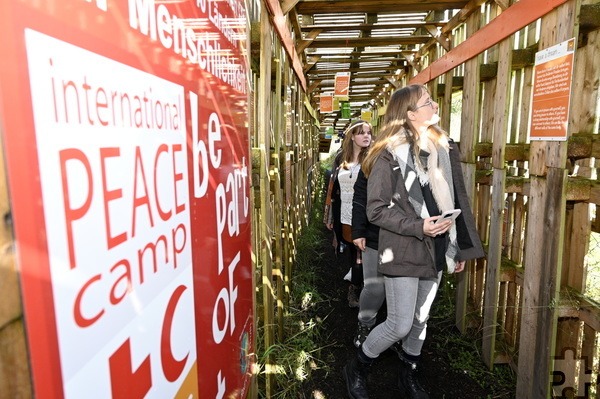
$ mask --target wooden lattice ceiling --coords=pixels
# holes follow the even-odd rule
[[[437,44],[447,49],[452,28],[448,24],[455,24],[456,18],[470,13],[482,4],[483,0],[327,0],[282,1],[282,10],[290,13],[295,37],[303,38],[296,41],[296,50],[301,55],[308,87],[307,91],[312,98],[313,104],[317,109],[321,92],[333,91],[335,72],[351,72],[349,98],[353,118],[360,114],[360,110],[370,103],[376,105],[391,90],[398,85],[398,81],[405,72],[407,65],[412,65],[416,70],[420,69],[419,60],[420,52],[426,47]],[[339,111],[328,114],[321,114],[321,130],[331,126],[337,131],[343,130],[349,119],[342,119]],[[495,0],[499,3],[508,1]]]

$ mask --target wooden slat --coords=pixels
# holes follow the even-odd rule
[[[506,305],[505,328],[503,332],[503,341],[507,343],[512,348],[516,348],[517,339],[516,330],[517,326],[519,309],[517,301],[516,302],[519,288],[513,281],[507,283],[507,300]]]
[[[498,304],[498,279],[501,260],[503,229],[503,215],[505,199],[504,191],[506,174],[504,156],[504,149],[507,136],[508,118],[510,102],[509,98],[511,75],[511,59],[512,39],[509,38],[500,43],[498,48],[499,60],[495,94],[495,115],[493,127],[493,153],[492,157],[493,181],[492,207],[490,225],[490,236],[486,277],[486,288],[484,298],[484,317],[482,351],[484,361],[488,367],[492,368],[495,357],[495,346],[497,319],[496,311]]]
[[[486,284],[484,294],[483,330],[482,347],[482,356],[485,364],[491,369],[495,358],[495,346],[497,330],[498,289],[499,279],[499,272],[501,260],[502,226],[504,202],[504,191],[505,171],[502,167],[501,169],[494,169],[493,176],[493,182],[494,190],[492,196],[492,206],[490,218],[490,236],[488,250],[486,276]]]
[[[523,310],[520,333],[517,387],[517,398],[545,398],[549,395],[550,362],[554,354],[554,346],[556,327],[556,307],[552,305],[559,301],[557,271],[561,261],[562,243],[562,233],[564,226],[566,174],[565,169],[549,168],[547,178],[531,177],[531,192],[529,198],[529,221],[526,234],[534,245],[528,246],[525,262],[525,270],[523,286]]]
[[[347,38],[326,38],[313,40],[308,47],[313,48],[364,47],[371,46],[381,46],[404,45],[416,45],[426,43],[431,36],[426,35],[410,35],[412,36],[394,37],[369,37]]]
[[[469,75],[473,79],[465,81],[465,88],[463,91],[463,110],[462,115],[460,144],[461,158],[467,191],[473,205],[475,196],[475,164],[474,147],[478,137],[477,120],[479,113],[479,68],[475,59],[473,62],[468,65]],[[457,327],[460,331],[464,331],[467,325],[466,323],[467,307],[466,298],[468,297],[469,275],[465,273],[460,273],[457,278],[457,298],[455,322]],[[479,19],[475,16],[471,16],[469,23],[475,31],[479,26]]]
[[[260,77],[257,91],[258,97],[257,131],[258,139],[258,147],[260,154],[259,184],[260,196],[260,208],[259,233],[260,237],[259,252],[262,280],[259,284],[262,288],[263,324],[265,326],[263,335],[264,347],[269,348],[276,342],[273,329],[274,321],[274,289],[271,278],[272,274],[271,239],[273,221],[272,219],[270,201],[269,159],[268,152],[271,145],[271,63],[273,47],[271,31],[272,27],[267,11],[264,7],[261,13],[261,40]],[[265,394],[268,398],[275,393],[274,378],[275,369],[272,363],[272,358],[267,350],[267,357],[265,363]]]
[[[292,65],[292,67],[301,86],[306,92],[307,83],[303,71],[303,67],[297,52],[296,52],[293,40],[286,24],[286,19],[282,11],[280,4],[278,0],[263,0],[272,18],[274,27],[284,47]],[[263,41],[260,42],[264,45]]]
[[[285,341],[284,328],[284,320],[287,303],[285,292],[285,282],[282,255],[281,224],[284,201],[281,185],[281,173],[283,165],[280,155],[283,140],[282,136],[286,131],[285,122],[286,124],[284,101],[273,100],[272,105],[272,118],[274,139],[271,146],[270,155],[271,160],[269,177],[272,184],[272,192],[274,200],[273,205],[272,255],[273,261],[273,279],[276,289],[276,314],[278,330],[277,342]],[[290,69],[284,57],[278,57],[280,64],[275,73],[274,99],[280,99],[284,97],[283,88],[288,86],[290,82],[284,81],[284,71]],[[282,53],[281,46],[275,45],[275,54]]]
[[[376,29],[394,29],[409,28],[432,27],[441,27],[445,25],[445,22],[426,21],[405,21],[407,22],[386,23],[385,25],[381,24],[368,23],[352,24],[325,24],[313,25],[315,24],[302,25],[301,28],[304,31],[309,31],[316,28],[321,29],[325,32],[342,31],[352,30],[369,31]]]
[[[13,398],[27,398],[32,396],[30,375],[26,337],[23,325],[23,314],[18,272],[15,257],[15,245],[10,204],[9,200],[7,176],[5,168],[4,149],[3,143],[0,139],[0,292],[2,296],[0,303],[0,397]]]
[[[409,83],[424,83],[430,81],[451,69],[480,54],[484,51],[517,31],[530,23],[543,16],[553,9],[567,1],[568,0],[521,0],[514,4],[479,31],[464,42],[460,44],[446,54],[435,61],[429,66],[411,79]]]
[[[498,48],[499,57],[498,70],[498,75],[496,81],[496,85],[495,98],[496,102],[494,120],[494,124],[492,164],[493,168],[503,169],[505,166],[505,145],[507,141],[507,135],[510,100],[511,74],[512,39],[509,38],[501,42]]]
[[[340,67],[338,68],[316,70],[309,74],[309,77],[316,77],[326,79],[326,78],[333,79],[336,73],[341,71],[346,72],[357,72],[354,76],[354,82],[356,78],[373,77],[382,77],[382,75],[388,75],[390,71],[394,71],[403,65],[392,63],[390,65],[373,67],[360,67],[360,66],[345,68]],[[346,63],[360,63],[365,62],[365,60],[347,60]],[[378,72],[375,74],[368,74],[365,72]],[[321,61],[327,62],[325,59]]]
[[[422,2],[416,2],[413,0],[339,0],[335,1],[327,0],[304,0],[297,5],[298,14],[313,14],[338,13],[342,10],[352,13],[376,13],[389,12],[424,11],[454,9],[460,9],[468,2],[463,0],[441,0]]]

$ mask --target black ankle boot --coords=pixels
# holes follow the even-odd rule
[[[417,368],[417,360],[411,360],[402,353],[399,354],[400,361],[399,384],[399,388],[407,398],[414,399],[429,399],[430,397],[428,393],[424,389],[419,382],[417,376],[418,369]]]
[[[346,383],[348,393],[350,398],[355,399],[368,399],[367,384],[367,380],[368,372],[373,361],[362,353],[362,348],[358,348],[357,354],[344,368],[344,376]]]

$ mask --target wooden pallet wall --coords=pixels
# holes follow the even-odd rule
[[[467,182],[474,181],[472,200],[479,232],[487,250],[487,259],[471,262],[466,272],[459,276],[456,317],[458,327],[462,332],[474,326],[481,329],[482,358],[490,368],[499,363],[509,363],[519,373],[515,396],[519,398],[543,398],[562,393],[561,388],[569,386],[584,389],[584,382],[594,381],[599,372],[580,371],[583,362],[577,360],[586,356],[588,369],[599,361],[600,306],[585,295],[586,277],[586,258],[591,245],[598,245],[591,236],[600,224],[596,216],[598,176],[596,168],[600,101],[600,66],[594,60],[599,58],[600,1],[594,0],[571,0],[559,3],[532,23],[528,22],[513,34],[498,39],[493,45],[427,83],[438,96],[438,103],[447,104],[448,88],[460,93],[462,100],[460,143],[464,174]],[[577,38],[571,97],[567,141],[528,141],[535,52],[572,38]],[[482,7],[483,12],[470,15],[454,31],[452,48],[471,39],[480,31],[517,3],[489,1]],[[553,386],[551,376],[556,369],[581,378]],[[433,64],[447,53],[439,48],[423,59]],[[442,107],[442,123],[450,125],[446,107]],[[571,349],[575,358],[569,363],[562,359]],[[420,74],[408,72],[414,79],[420,81]]]
[[[253,158],[252,189],[255,207],[253,231],[257,289],[257,328],[261,348],[268,358],[260,360],[266,369],[259,371],[265,375],[264,382],[256,388],[266,397],[272,397],[282,388],[275,385],[274,373],[278,371],[269,355],[269,348],[285,341],[284,319],[288,306],[298,238],[307,224],[316,193],[309,187],[316,187],[318,155],[318,132],[310,111],[306,108],[305,93],[293,70],[292,65],[284,50],[284,46],[271,23],[267,11],[264,7],[258,24],[252,26],[254,31],[260,31],[260,35],[251,35],[258,39],[252,44],[259,47],[259,67],[254,72],[254,96],[257,105],[252,117],[256,122],[251,141]]]

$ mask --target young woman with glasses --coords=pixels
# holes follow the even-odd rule
[[[350,397],[356,399],[368,398],[367,376],[370,365],[382,353],[400,340],[399,356],[400,362],[399,385],[404,397],[425,399],[430,397],[417,378],[417,367],[426,333],[427,319],[445,267],[450,273],[464,270],[466,260],[483,257],[484,253],[476,228],[461,170],[458,147],[439,126],[438,106],[424,86],[411,85],[395,91],[387,106],[383,124],[377,139],[362,164],[363,172],[368,179],[367,194],[367,215],[370,222],[380,227],[378,245],[379,271],[383,274],[388,317],[370,332],[352,360],[345,366],[344,373]],[[439,218],[442,212],[460,208],[461,212],[456,220]]]

